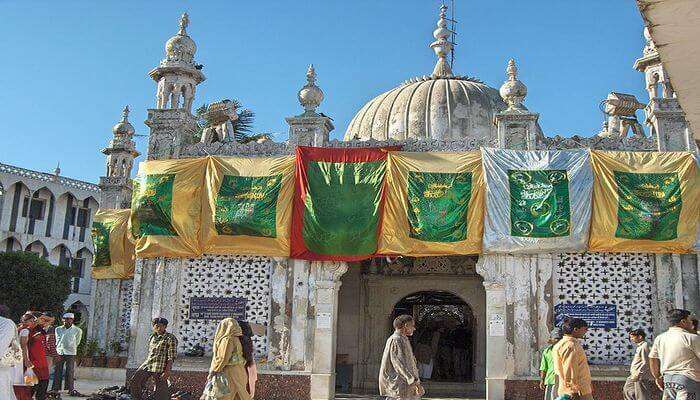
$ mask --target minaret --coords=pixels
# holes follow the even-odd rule
[[[695,149],[694,141],[690,135],[685,115],[675,95],[668,76],[662,63],[648,27],[644,27],[644,34],[646,41],[642,57],[636,60],[633,68],[644,73],[646,86],[650,98],[645,110],[646,122],[652,136],[656,139],[659,151],[686,151]]]
[[[151,129],[149,141],[148,159],[164,159],[177,157],[183,144],[190,143],[192,134],[197,128],[196,122],[191,112],[197,85],[206,79],[201,70],[202,66],[195,63],[194,58],[197,47],[186,31],[189,24],[189,16],[185,13],[181,15],[178,33],[168,40],[165,47],[165,57],[158,66],[149,72],[152,79],[157,82],[156,109],[148,109],[148,118],[145,122]]]
[[[100,204],[101,208],[106,209],[112,209],[127,208],[130,206],[132,190],[130,178],[134,160],[139,154],[135,147],[135,143],[133,137],[135,130],[128,120],[129,111],[129,107],[127,106],[123,109],[121,121],[112,128],[113,137],[108,146],[101,151],[106,155],[106,176],[101,177],[99,185],[101,189],[102,197]]]
[[[454,44],[448,40],[453,33],[447,27],[446,12],[448,8],[444,3],[440,8],[439,19],[437,23],[437,28],[433,33],[433,35],[436,40],[430,44],[430,46],[438,57],[438,61],[431,76],[437,78],[452,77],[453,75],[450,65],[447,61],[447,56],[451,53]]]
[[[503,100],[509,107],[505,110],[497,113],[494,118],[497,127],[497,131],[499,147],[512,149],[533,150],[537,148],[537,135],[538,131],[537,122],[540,114],[528,111],[523,102],[527,94],[527,88],[517,77],[517,67],[514,59],[511,58],[506,69],[507,79],[500,88],[499,92]]]
[[[298,99],[305,111],[301,114],[296,116],[285,118],[290,127],[289,134],[289,143],[299,146],[322,146],[329,141],[329,134],[334,128],[330,118],[316,111],[324,98],[323,92],[316,84],[317,75],[314,66],[310,65],[306,73],[307,83],[298,91]]]

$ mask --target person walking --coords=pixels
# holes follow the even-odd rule
[[[83,332],[80,328],[74,325],[74,319],[75,317],[73,313],[65,313],[63,316],[63,325],[55,328],[56,346],[56,352],[57,354],[54,373],[54,377],[52,385],[52,392],[59,393],[63,382],[64,386],[64,390],[68,391],[69,395],[74,396],[79,395],[74,386],[75,364],[75,358],[77,354],[77,349],[82,339]]]
[[[592,392],[593,392],[591,375],[586,355],[580,341],[586,334],[588,327],[587,322],[579,318],[569,318],[565,318],[561,328],[563,333],[563,337],[552,349],[552,360],[559,379],[558,386],[558,396],[567,395],[574,400],[593,400]]]
[[[540,389],[544,391],[544,400],[555,400],[557,397],[557,377],[553,363],[552,356],[552,350],[554,346],[562,337],[562,333],[560,328],[556,328],[551,331],[549,340],[548,341],[548,346],[543,349],[540,364]]]
[[[629,332],[630,341],[636,345],[635,349],[635,353],[630,366],[630,375],[627,379],[623,389],[623,395],[626,400],[648,400],[652,399],[654,382],[649,367],[649,356],[650,348],[646,340],[646,332],[642,329],[636,329]]]
[[[379,387],[380,395],[385,397],[389,400],[418,400],[424,393],[419,376],[419,372],[416,364],[409,338],[415,332],[415,325],[413,317],[409,315],[400,315],[393,320],[394,333],[387,339],[381,362],[379,377]]]
[[[254,335],[251,325],[246,321],[238,321],[242,331],[242,335],[240,339],[243,350],[243,354],[246,361],[245,365],[248,378],[247,390],[250,395],[251,399],[254,398],[256,382],[258,378],[257,367],[254,356],[254,345],[252,339]]]
[[[672,309],[667,314],[667,319],[671,326],[667,331],[657,336],[649,354],[649,364],[651,372],[655,379],[657,387],[664,392],[663,396],[664,400],[687,400],[700,398],[700,336],[689,332],[692,328],[692,321],[690,311],[682,309]]]
[[[148,353],[143,363],[137,370],[131,378],[130,389],[131,395],[133,400],[142,400],[144,390],[148,381],[152,379],[155,383],[155,389],[154,400],[170,400],[170,394],[168,381],[177,352],[177,338],[172,334],[167,331],[168,320],[164,318],[153,318],[152,323],[153,331],[148,342]]]
[[[22,351],[19,343],[19,339],[17,327],[11,319],[7,318],[9,315],[9,309],[7,306],[0,304],[0,399],[13,400],[17,400],[14,390],[14,385],[21,383],[23,362]]]
[[[428,380],[432,378],[436,355],[438,350],[438,345],[441,333],[441,329],[437,329],[431,332],[426,330],[417,342],[415,355],[419,372],[419,378],[422,380]]]
[[[230,393],[224,396],[219,398],[219,400],[250,400],[251,396],[247,388],[249,379],[245,366],[247,361],[244,354],[244,349],[241,343],[242,331],[241,327],[237,321],[233,318],[225,318],[218,325],[214,340],[213,355],[210,367],[210,376],[217,374],[222,374],[226,377]]]
[[[18,399],[19,400],[31,400],[33,396],[33,389],[34,383],[25,382],[25,376],[28,370],[34,371],[34,367],[30,355],[30,344],[29,344],[31,333],[36,324],[36,319],[30,312],[26,312],[20,319],[20,323],[18,326],[18,332],[21,350],[23,357],[23,362],[22,377],[20,383],[15,385],[15,393]]]
[[[45,349],[45,333],[40,319],[41,313],[34,312],[29,315],[34,317],[34,324],[29,330],[28,345],[28,351],[32,366],[32,370],[38,379],[38,383],[32,387],[32,393],[36,400],[45,400],[47,396],[47,391],[50,377],[48,360]]]

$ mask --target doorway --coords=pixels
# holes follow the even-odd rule
[[[458,296],[446,291],[421,291],[409,295],[401,299],[394,307],[390,322],[397,316],[403,314],[413,315],[417,329],[411,339],[413,350],[419,365],[419,369],[422,381],[449,382],[473,382],[474,378],[474,315],[468,304]]]

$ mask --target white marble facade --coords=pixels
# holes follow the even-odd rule
[[[418,292],[440,291],[459,298],[471,314],[473,353],[471,360],[473,389],[484,393],[488,399],[504,399],[506,381],[536,378],[540,352],[553,325],[554,305],[561,301],[581,301],[590,292],[618,305],[624,314],[617,331],[593,331],[588,344],[597,352],[594,358],[596,379],[604,380],[625,370],[631,350],[624,340],[622,329],[641,326],[657,334],[666,327],[660,316],[668,308],[700,309],[697,255],[585,254],[493,255],[456,258],[437,257],[412,260],[411,266],[396,260],[354,264],[243,256],[205,256],[195,259],[138,259],[133,284],[101,281],[95,295],[95,305],[110,316],[109,321],[93,327],[93,332],[115,338],[129,336],[129,366],[134,367],[142,360],[152,317],[164,317],[172,321],[171,330],[180,337],[181,353],[198,343],[207,350],[214,323],[189,319],[188,298],[199,292],[215,297],[246,296],[249,300],[248,317],[266,327],[266,334],[255,338],[263,373],[309,375],[312,399],[332,399],[335,391],[337,353],[345,364],[352,365],[353,390],[375,390],[378,360],[394,308],[403,299]],[[329,140],[329,133],[334,127],[329,117],[317,111],[325,94],[316,86],[316,71],[310,67],[306,84],[298,94],[304,112],[286,119],[290,127],[288,142],[263,141],[243,144],[232,141],[209,140],[201,142],[192,138],[197,126],[190,110],[196,85],[204,79],[194,61],[196,46],[185,30],[190,19],[183,17],[179,33],[166,45],[166,57],[151,74],[158,85],[156,108],[148,110],[149,141],[148,160],[219,155],[263,156],[293,154],[295,146],[359,147],[401,144],[407,151],[465,151],[487,146],[520,149],[556,149],[583,148],[651,151],[656,150],[696,150],[682,121],[682,111],[670,90],[651,90],[647,114],[648,134],[627,136],[626,129],[618,129],[621,116],[629,117],[616,101],[622,97],[612,95],[605,131],[586,137],[548,137],[538,126],[539,115],[522,105],[528,90],[518,79],[514,60],[508,63],[507,79],[499,91],[477,80],[454,75],[445,61],[445,51],[452,45],[444,31],[443,9],[432,46],[439,58],[433,74],[414,78],[366,103],[346,130],[345,141]],[[653,80],[654,72],[664,68],[652,52],[646,52],[635,66]],[[166,97],[163,85],[181,81],[186,83],[175,96],[172,86]],[[634,292],[635,298],[619,296],[624,291]]]

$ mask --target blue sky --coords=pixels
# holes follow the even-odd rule
[[[255,132],[275,132],[279,141],[288,136],[284,117],[301,113],[295,94],[304,83],[307,64],[314,63],[326,97],[319,110],[335,119],[334,138],[341,138],[352,116],[366,101],[409,78],[431,73],[436,58],[429,48],[440,0],[348,1],[324,0],[304,1],[31,1],[0,1],[0,48],[3,62],[0,68],[0,162],[48,172],[60,161],[63,175],[95,182],[104,172],[104,159],[99,150],[105,146],[125,104],[132,106],[131,120],[139,134],[147,134],[146,109],[154,106],[156,85],[146,74],[163,58],[165,41],[176,33],[179,15],[186,10],[190,16],[189,34],[198,45],[196,60],[205,65],[206,81],[199,85],[194,105],[234,97],[256,113]],[[457,43],[454,73],[477,77],[497,89],[503,82],[508,58],[517,59],[521,79],[528,87],[527,107],[540,113],[540,123],[546,135],[591,135],[599,131],[603,118],[597,104],[611,91],[631,93],[646,103],[642,74],[631,67],[643,48],[642,20],[633,0],[544,1],[456,0]],[[140,152],[146,152],[146,137],[137,139]]]

